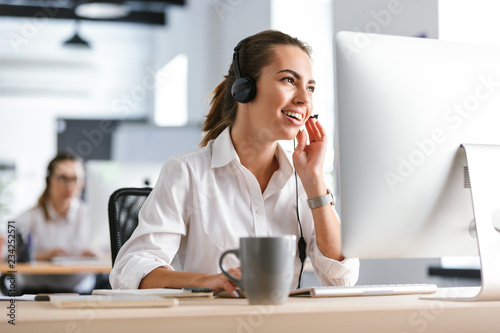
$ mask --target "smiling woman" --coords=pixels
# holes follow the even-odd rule
[[[306,255],[310,258],[318,278],[324,285],[353,285],[358,278],[359,263],[358,259],[345,259],[341,252],[339,223],[330,194],[323,178],[323,165],[327,142],[326,131],[313,115],[312,95],[316,85],[312,72],[309,47],[299,40],[279,31],[268,30],[246,38],[236,46],[232,64],[224,80],[215,89],[210,110],[203,128],[206,134],[199,149],[173,157],[167,161],[154,188],[139,214],[139,225],[127,243],[120,249],[110,279],[112,286],[119,289],[200,287],[227,291],[237,297],[236,285],[221,274],[218,259],[225,250],[238,248],[240,237],[261,237],[293,235],[300,239],[295,257],[292,290],[300,283],[301,265]],[[229,257],[225,264],[236,277],[241,274],[238,260]],[[298,145],[294,152],[285,150],[278,141],[297,138]]]
[[[240,75],[257,85],[262,84],[263,80],[260,80],[264,68],[280,55],[280,50],[275,49],[289,46],[293,50],[299,51],[299,58],[306,58],[302,66],[308,66],[309,75],[312,76],[312,69],[310,61],[311,50],[308,46],[297,39],[276,31],[266,31],[245,39],[237,45],[235,55],[234,59],[238,60],[232,64],[226,77],[217,87],[214,91],[212,102],[212,106],[203,128],[206,133],[201,145],[204,146],[211,140],[216,138],[225,128],[234,124],[238,108],[238,103],[231,93],[233,85]],[[285,83],[294,84],[295,77],[291,73],[297,74],[287,68],[281,68],[277,71],[286,71],[281,73],[266,73],[269,75],[279,75],[275,79],[281,80]],[[257,99],[262,99],[259,94],[253,93]],[[268,87],[257,87],[256,90],[259,91]],[[246,105],[250,100],[245,102]]]

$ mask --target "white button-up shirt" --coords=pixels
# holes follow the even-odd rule
[[[46,252],[57,248],[63,249],[71,256],[80,256],[82,252],[89,249],[89,223],[87,207],[75,197],[71,202],[69,209],[65,216],[59,215],[50,203],[47,205],[50,221],[46,221],[41,207],[37,206],[30,209],[19,216],[16,220],[22,233],[24,234],[31,232],[35,239],[35,249],[36,253]]]
[[[279,168],[273,175],[263,194],[255,176],[241,164],[231,140],[228,128],[205,147],[170,158],[163,167],[155,187],[144,204],[139,215],[139,224],[129,240],[120,249],[110,276],[110,283],[114,289],[138,289],[141,279],[161,265],[173,270],[214,274],[220,273],[219,257],[225,250],[239,248],[239,237],[260,237],[286,235],[294,235],[299,239],[300,233],[296,213],[296,188],[291,152],[287,152],[278,144],[276,152]],[[306,252],[311,261],[317,276],[324,285],[354,285],[358,277],[359,259],[347,259],[341,262],[326,257],[318,250],[312,214],[307,205],[307,197],[299,178],[299,210],[303,233],[307,246]],[[301,265],[297,250],[294,279],[291,289],[297,286]],[[227,256],[224,263],[226,268],[239,267],[239,261],[231,256]]]
[[[65,216],[60,216],[49,202],[47,207],[51,221],[46,221],[42,208],[37,206],[21,214],[16,220],[16,224],[24,237],[28,233],[32,234],[34,241],[36,253],[46,252],[57,248],[65,250],[69,256],[80,256],[82,252],[89,249],[89,224],[87,208],[79,199],[75,198],[71,200],[70,208]],[[43,288],[56,288],[53,290],[72,290],[76,292],[87,292],[91,291],[95,283],[95,278],[94,274],[74,274],[70,275],[23,275],[21,278],[21,284],[34,288],[38,287]]]

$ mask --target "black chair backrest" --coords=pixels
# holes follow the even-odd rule
[[[130,237],[138,224],[138,215],[141,208],[152,189],[148,187],[143,188],[122,188],[115,191],[110,197],[108,205],[108,209],[111,245],[112,263],[113,267],[117,255],[120,249],[123,245]]]

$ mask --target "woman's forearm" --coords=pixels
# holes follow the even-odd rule
[[[225,290],[236,297],[238,296],[236,289],[236,285],[228,280],[226,276],[221,273],[212,275],[212,274],[176,271],[170,270],[165,267],[157,267],[142,279],[139,285],[139,289],[156,288],[174,288],[195,287],[211,289],[216,291]],[[239,268],[232,268],[227,271],[237,279],[241,278],[241,272]]]
[[[312,211],[316,232],[316,240],[318,248],[326,257],[340,261],[344,259],[341,249],[341,238],[340,223],[335,213],[330,205],[325,205],[317,208],[313,208]]]
[[[208,274],[187,272],[173,271],[168,269],[164,267],[158,267],[152,271],[141,280],[139,287],[140,289],[153,288],[181,288],[189,286],[196,287],[202,287],[203,280],[207,278]]]

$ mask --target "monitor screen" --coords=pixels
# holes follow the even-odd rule
[[[108,211],[108,203],[111,195],[116,189],[127,187],[154,187],[163,164],[156,162],[148,163],[144,162],[140,163],[129,163],[109,161],[103,161],[91,160],[86,163],[86,180],[85,197],[88,206],[91,228],[90,234],[91,246],[102,250],[108,252],[110,251],[110,241]]]
[[[495,46],[467,45],[420,38],[401,37],[350,32],[340,32],[336,37],[336,82],[337,94],[335,156],[340,189],[337,206],[342,222],[342,245],[345,256],[366,258],[424,258],[461,255],[474,256],[478,254],[467,161],[461,144],[477,144],[500,145],[500,48]]]

